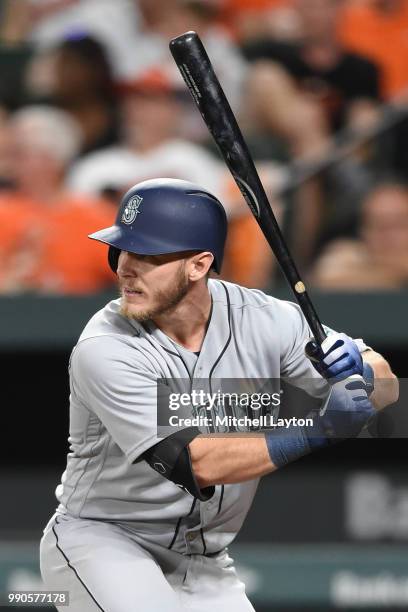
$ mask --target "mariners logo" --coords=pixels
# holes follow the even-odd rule
[[[132,197],[125,207],[121,219],[121,221],[126,224],[132,224],[136,218],[137,215],[140,214],[139,208],[143,199],[143,198],[137,195]]]

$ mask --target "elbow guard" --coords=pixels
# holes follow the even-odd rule
[[[210,500],[215,490],[214,486],[200,489],[192,468],[190,452],[188,445],[195,437],[201,433],[199,429],[194,427],[190,427],[169,436],[143,453],[142,458],[156,471],[164,477],[187,490],[192,495],[202,501]]]

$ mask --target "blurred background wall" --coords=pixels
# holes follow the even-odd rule
[[[0,0],[0,320],[1,404],[0,602],[9,589],[39,589],[38,544],[42,530],[55,507],[54,491],[66,463],[68,416],[68,363],[71,350],[88,318],[116,294],[115,281],[106,264],[106,248],[87,239],[87,234],[112,223],[120,197],[136,181],[162,176],[192,180],[213,191],[224,203],[231,222],[223,278],[291,299],[269,249],[213,145],[168,52],[168,39],[192,28],[200,33],[244,132],[273,206],[323,321],[334,328],[362,338],[388,359],[402,382],[401,425],[384,413],[372,434],[306,458],[263,480],[253,508],[232,551],[257,610],[408,609],[408,496],[407,459],[403,412],[407,402],[404,378],[408,378],[408,189],[407,184],[408,104],[408,0],[74,0]]]

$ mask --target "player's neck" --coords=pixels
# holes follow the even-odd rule
[[[206,332],[211,310],[211,296],[206,285],[192,289],[172,311],[159,316],[154,319],[155,325],[165,334],[177,343],[189,350],[195,352],[200,351]]]

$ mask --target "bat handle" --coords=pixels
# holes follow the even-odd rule
[[[315,329],[311,329],[314,337],[316,341],[319,345],[320,346],[326,338],[327,336],[320,321],[318,321],[318,325],[315,326]]]

